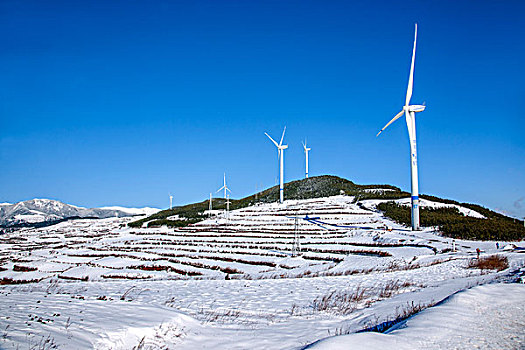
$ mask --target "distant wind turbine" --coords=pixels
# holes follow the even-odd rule
[[[414,69],[417,35],[417,22],[415,28],[415,33],[412,57],[410,72],[407,91],[405,105],[402,111],[397,114],[391,121],[386,124],[376,136],[377,136],[391,124],[405,114],[405,118],[409,135],[411,159],[411,198],[412,226],[412,230],[419,230],[419,208],[418,185],[417,147],[416,140],[416,134],[415,113],[420,112],[425,110],[425,105],[409,105],[413,90],[413,83]]]
[[[173,197],[170,192],[169,196],[170,200],[170,211],[172,208],[172,201]]]
[[[307,148],[307,143],[305,138],[305,143],[304,141],[303,146],[305,153],[306,162],[305,173],[305,178],[308,178],[309,176],[309,162],[308,153],[311,149],[312,148]]]
[[[278,150],[278,156],[280,160],[280,203],[283,203],[284,199],[284,150],[288,148],[288,145],[282,145],[286,129],[285,125],[282,135],[281,139],[279,144],[265,132],[265,135],[274,143]]]
[[[228,198],[227,197],[227,191],[231,193],[230,189],[227,187],[226,183],[225,172],[224,175],[224,179],[223,186],[215,192],[221,192],[219,191],[224,190],[224,199]]]

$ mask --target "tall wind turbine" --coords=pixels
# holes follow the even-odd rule
[[[221,192],[219,191],[224,190],[224,199],[226,199],[227,195],[227,191],[231,193],[230,189],[227,187],[226,183],[225,172],[224,175],[224,179],[223,186],[215,192]]]
[[[410,143],[411,165],[411,200],[412,226],[412,230],[419,230],[419,208],[418,185],[417,149],[416,138],[416,134],[415,113],[420,112],[425,110],[425,105],[410,105],[413,88],[414,64],[415,60],[417,33],[417,22],[415,28],[415,33],[412,57],[410,72],[407,91],[405,104],[402,111],[399,112],[391,121],[386,124],[376,136],[377,136],[391,124],[405,114],[405,118],[409,136]]]
[[[265,132],[265,135],[274,143],[278,150],[278,156],[280,160],[280,203],[283,203],[284,199],[284,150],[289,147],[287,146],[289,145],[282,145],[286,129],[285,125],[282,135],[281,139],[279,144]]]
[[[308,178],[309,176],[309,162],[308,153],[311,149],[312,148],[307,148],[306,143],[307,145],[306,138],[304,144],[303,142],[303,146],[305,153],[306,161],[306,165],[305,170],[306,168],[305,174],[305,178]]]
[[[170,192],[169,196],[170,200],[170,211],[172,208],[172,201],[173,197]]]

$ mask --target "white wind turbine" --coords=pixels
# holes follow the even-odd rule
[[[172,208],[172,203],[173,197],[170,192],[169,196],[170,200],[170,211]]]
[[[225,172],[224,175],[224,179],[223,186],[215,192],[221,192],[219,191],[224,190],[224,199],[228,198],[227,197],[227,191],[231,193],[230,189],[227,187],[226,183]]]
[[[308,153],[311,149],[312,148],[307,148],[306,143],[307,145],[306,138],[304,144],[303,142],[303,146],[305,153],[306,161],[305,174],[305,178],[308,178],[309,176],[309,162]]]
[[[417,149],[416,138],[416,134],[415,113],[420,112],[425,110],[425,105],[410,105],[410,100],[412,95],[413,87],[414,66],[415,58],[417,34],[417,22],[415,28],[415,33],[412,57],[410,72],[407,91],[405,105],[402,111],[397,114],[392,120],[385,125],[377,135],[377,136],[391,124],[405,114],[405,118],[409,135],[411,159],[411,206],[412,218],[412,230],[419,230],[419,208],[418,185]]]
[[[281,139],[279,144],[274,140],[265,132],[265,135],[274,143],[278,150],[278,156],[280,160],[280,203],[283,203],[284,199],[284,150],[288,148],[288,145],[282,145],[286,129],[285,125],[282,135]]]

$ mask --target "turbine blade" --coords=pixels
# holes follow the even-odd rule
[[[222,187],[215,192],[219,192],[224,189],[225,186]]]
[[[278,147],[279,146],[278,143],[265,132],[265,134],[275,145],[276,146]]]
[[[381,133],[382,132],[391,124],[402,116],[404,112],[404,110],[402,110],[390,121],[384,126],[376,136],[376,137],[380,135]]]
[[[409,79],[406,97],[406,101],[405,106],[409,105],[413,90],[413,80],[414,70],[415,56],[416,50],[417,30],[417,22],[415,25],[415,33],[413,49],[411,65]]]
[[[286,129],[286,125],[283,130],[282,136],[280,141],[279,146],[281,146],[283,141]]]
[[[231,190],[230,189],[226,187],[226,190],[231,193]]]

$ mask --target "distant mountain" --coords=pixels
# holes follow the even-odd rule
[[[34,199],[13,204],[5,203],[0,203],[0,226],[4,227],[23,226],[41,226],[47,223],[53,223],[62,221],[71,218],[106,218],[118,216],[123,217],[138,215],[150,215],[156,211],[156,209],[150,208],[145,208],[141,209],[117,207],[97,208],[84,208],[66,204],[59,201],[47,199]]]
[[[149,207],[137,208],[132,208],[117,206],[106,206],[108,207],[103,207],[99,208],[99,209],[120,211],[128,213],[132,215],[151,215],[160,211],[162,209],[153,208]]]

